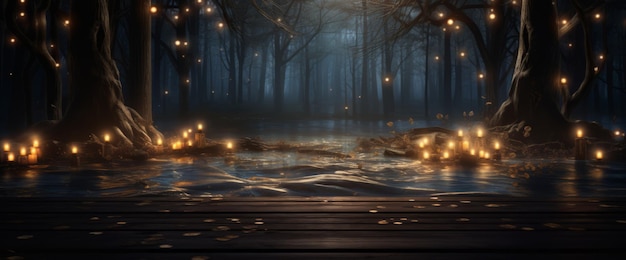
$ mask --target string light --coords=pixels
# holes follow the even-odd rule
[[[219,28],[223,28],[224,26],[225,25],[221,22],[219,22],[218,25]]]
[[[9,42],[10,40],[10,43],[15,43],[16,41],[16,39],[14,38],[10,38]]]
[[[478,77],[481,79],[485,78],[484,77],[484,75],[485,74],[482,73],[478,74]]]
[[[211,13],[212,12],[212,8],[211,7],[207,7],[206,10],[207,13]]]
[[[441,58],[439,56],[435,56],[434,58],[435,60],[439,60]]]
[[[600,19],[601,18],[601,14],[600,13],[596,13],[594,17],[597,19]]]
[[[567,82],[567,78],[563,77],[562,77],[560,81],[562,85],[563,84],[566,84]]]
[[[176,46],[180,46],[181,44],[182,43],[178,40],[176,40],[175,43]]]
[[[602,60],[604,59],[604,56],[603,55],[599,55],[599,59]]]
[[[562,22],[563,25],[566,25],[567,24],[567,20],[565,19],[563,19]]]
[[[178,14],[177,16],[176,14],[174,17],[175,20],[178,20],[179,18]]]
[[[25,13],[24,12],[20,12],[19,16],[20,14],[20,17],[24,17],[25,15]]]
[[[153,6],[150,8],[150,12],[154,14],[157,13],[158,10],[156,6]]]
[[[489,15],[489,19],[492,20],[493,20],[497,17],[496,16],[494,13],[490,13]]]
[[[465,55],[465,52],[461,52],[460,55],[461,57],[465,57],[466,53]]]
[[[70,22],[69,20],[65,20],[64,22],[64,26],[69,26]]]
[[[452,19],[448,19],[447,22],[448,25],[453,25],[454,24],[454,20]]]

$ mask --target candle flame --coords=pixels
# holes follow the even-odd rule
[[[577,136],[578,138],[582,138],[583,136],[583,131],[580,129],[578,129],[577,132]]]
[[[475,148],[474,150],[473,147],[470,151],[470,155],[475,156],[476,154]]]
[[[233,149],[233,143],[231,142],[227,142],[227,149]]]
[[[33,142],[33,147],[38,148],[39,146],[39,140],[35,139]]]
[[[596,159],[599,160],[603,159],[603,152],[600,150],[599,149],[596,153]]]
[[[8,154],[8,158],[7,158],[9,162],[11,162],[15,161],[15,156],[12,152]]]
[[[157,141],[157,145],[161,146],[163,143],[162,139],[160,137]]]
[[[197,128],[199,129],[197,130],[203,130],[203,125],[202,124],[198,124]]]
[[[76,146],[72,146],[71,151],[72,154],[77,154],[78,152],[78,148]]]
[[[500,150],[500,144],[497,140],[494,145],[495,150]]]
[[[449,149],[453,149],[455,145],[454,142],[450,141],[448,143],[448,147]]]
[[[22,147],[20,149],[20,154],[21,156],[25,156],[26,154],[26,148]]]
[[[481,138],[482,136],[483,138],[483,130],[482,129],[478,129],[477,132],[477,137]]]
[[[10,144],[8,143],[4,143],[4,152],[9,152],[10,148]]]
[[[449,157],[449,152],[447,151],[446,150],[443,154],[444,159],[448,159]]]
[[[105,134],[104,136],[104,140],[106,143],[110,142],[110,135],[109,134]]]
[[[463,137],[463,130],[461,129],[462,130],[458,130],[458,137]]]
[[[424,153],[423,151],[423,157],[425,160],[429,159],[430,155],[429,152],[425,151]]]

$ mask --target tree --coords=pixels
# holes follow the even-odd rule
[[[150,0],[135,0],[131,2],[131,12],[129,24],[130,64],[130,71],[128,80],[129,88],[129,106],[136,110],[147,122],[152,123],[152,96],[151,67],[152,63],[151,58],[151,46],[150,5]]]
[[[70,14],[73,22],[70,28],[69,54],[70,62],[70,79],[71,89],[75,92],[66,116],[56,127],[52,133],[53,137],[65,140],[88,139],[90,134],[98,136],[106,132],[110,132],[115,142],[120,146],[143,148],[147,148],[158,138],[163,137],[150,123],[146,121],[134,110],[125,106],[123,102],[122,90],[118,70],[111,56],[109,18],[106,0],[82,0],[72,2]]]

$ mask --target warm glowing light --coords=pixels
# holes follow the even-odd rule
[[[439,56],[435,56],[434,58],[435,60],[439,60],[441,58]]]
[[[181,45],[181,41],[180,40],[176,40],[175,43],[176,46],[180,46]]]
[[[20,3],[25,3],[25,0],[20,0]]]
[[[385,77],[384,81],[386,82],[390,82],[390,78],[389,77]]]
[[[464,134],[462,129],[461,129],[459,130],[458,131],[458,137],[463,137],[463,133]]]
[[[160,138],[158,138],[157,143],[157,145],[162,146],[163,144],[163,140]]]
[[[599,67],[596,66],[592,69],[594,69],[594,72],[598,72],[599,71]]]
[[[563,77],[560,79],[561,84],[566,84],[567,82],[567,78]]]
[[[229,141],[228,143],[227,141],[227,147],[226,145],[227,149],[233,149],[233,143]]]
[[[348,106],[344,106],[344,110],[348,110],[350,108]]]
[[[454,149],[455,145],[455,144],[453,141],[449,141],[448,144],[448,148],[450,149]]]
[[[424,160],[428,160],[430,157],[430,155],[428,151],[424,151],[423,154],[423,158]]]
[[[418,147],[420,148],[424,148],[424,143],[421,141],[418,142]]]
[[[175,20],[178,20],[179,18],[178,14],[177,16],[176,14],[174,17]]]
[[[34,148],[38,148],[39,146],[39,140],[38,139],[34,139],[33,142],[33,146]]]
[[[4,143],[3,147],[4,151],[5,152],[9,152],[10,150],[10,144],[8,143]]]
[[[109,134],[105,134],[104,136],[104,140],[106,143],[110,142],[110,135]]]
[[[443,156],[444,159],[449,159],[450,156],[448,151],[444,151]]]
[[[460,26],[458,25],[456,26],[455,27],[456,30],[460,30]]]
[[[563,25],[566,25],[567,24],[567,20],[565,19],[563,19],[562,22]]]
[[[448,19],[447,22],[448,25],[453,25],[454,24],[454,20],[452,19]]]
[[[77,154],[78,152],[78,148],[76,146],[72,146],[71,151],[72,154]]]
[[[600,13],[596,13],[594,17],[597,19],[600,19],[601,18],[601,14]]]
[[[479,128],[477,131],[477,137],[482,138],[483,136],[483,130]]]
[[[475,156],[476,154],[476,152],[474,148],[473,147],[470,151],[470,155]]]
[[[9,42],[10,40],[10,43],[15,43],[16,41],[16,39],[14,38],[10,38]]]
[[[568,47],[572,48],[570,47],[573,47],[573,43],[569,43],[568,46]]]
[[[203,61],[201,59],[197,59],[197,63],[201,63]]]
[[[156,14],[158,10],[156,6],[152,6],[150,9],[150,12],[154,14],[155,12]]]
[[[582,138],[583,137],[583,133],[582,129],[578,129],[577,132],[577,136],[578,138]]]
[[[603,152],[601,150],[597,150],[599,151],[596,151],[596,160],[602,160],[603,158]]]
[[[461,57],[465,57],[466,53],[465,55],[465,52],[461,52],[460,55]]]
[[[184,139],[188,138],[188,134],[187,131],[183,131],[183,138],[186,138]]]
[[[481,79],[485,78],[484,77],[484,74],[482,73],[481,73],[477,76]]]
[[[616,130],[614,134],[616,135],[614,136],[620,136],[621,134],[622,133],[618,130]]]
[[[484,158],[486,159],[490,159],[491,156],[489,152],[485,152],[484,154]]]
[[[465,140],[467,141],[463,141],[462,146],[462,148],[464,151],[469,149],[469,141]]]
[[[22,147],[20,149],[20,155],[22,156],[26,156],[27,153],[26,148]]]
[[[223,28],[224,26],[225,25],[221,22],[219,22],[218,25],[219,28]]]
[[[20,14],[20,17],[24,17],[25,15],[25,13],[24,12],[20,12],[19,16]]]
[[[211,7],[207,7],[206,10],[207,13],[211,13],[212,12],[212,8]]]
[[[64,26],[69,26],[70,22],[69,20],[65,20],[64,22]]]
[[[490,21],[491,20],[494,20],[496,17],[497,16],[493,13],[492,12],[489,16]]]
[[[480,150],[479,153],[479,158],[484,158],[485,152],[484,150]]]
[[[514,0],[510,3],[513,5],[516,5],[517,3],[518,2]]]
[[[603,55],[599,55],[599,59],[602,60],[604,59],[604,56]]]
[[[193,144],[191,140],[189,140],[187,144],[188,144],[188,145],[190,148]]]
[[[55,67],[59,68],[60,66],[60,64],[59,63],[55,63]]]
[[[14,152],[13,154],[12,152],[8,154],[7,159],[9,162],[13,162],[15,161],[15,157]]]
[[[190,12],[190,10],[191,9],[187,8],[186,7],[185,12]]]
[[[164,92],[165,95],[168,95],[169,93],[168,89],[167,91],[166,89]]]
[[[188,42],[186,41],[184,42],[183,43],[184,46],[188,46]]]
[[[444,15],[444,13],[440,12],[438,14],[439,17],[443,17]]]
[[[494,144],[494,148],[496,151],[500,150],[501,146],[500,148],[500,144],[497,140]]]
[[[203,124],[198,124],[197,127],[198,130],[201,131],[203,130]]]

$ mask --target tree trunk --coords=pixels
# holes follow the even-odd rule
[[[430,26],[426,24],[426,37],[425,42],[426,40],[425,53],[425,60],[424,81],[424,115],[427,120],[429,116],[429,102],[428,104],[429,96],[428,90],[429,82],[429,75],[430,53]]]
[[[501,126],[520,123],[531,128],[530,136],[533,141],[562,140],[570,136],[563,134],[568,123],[559,111],[558,103],[559,97],[559,53],[557,19],[555,7],[550,1],[538,0],[523,0],[522,6],[518,54],[514,73],[508,99],[503,103],[490,122],[494,126]]]
[[[163,137],[150,123],[145,121],[136,111],[124,105],[118,70],[111,56],[110,41],[109,19],[106,0],[82,0],[72,2],[71,9],[72,24],[69,35],[70,84],[76,93],[66,116],[52,133],[54,137],[67,141],[83,141],[89,139],[90,134],[100,136],[107,132],[111,134],[113,143],[120,146],[133,146],[139,148],[145,148],[151,144],[154,139]]]
[[[369,97],[368,93],[369,89],[369,60],[370,60],[368,51],[369,39],[367,7],[367,0],[362,0],[363,13],[362,16],[363,21],[362,22],[362,68],[361,77],[360,112],[361,115],[369,115],[371,103],[368,101]]]
[[[262,49],[263,49],[262,53],[261,66],[259,73],[259,84],[257,101],[261,106],[264,102],[265,94],[266,79],[267,67],[269,52],[269,47],[267,46],[263,46]]]
[[[128,105],[137,111],[148,123],[152,123],[152,97],[151,66],[152,62],[151,57],[151,28],[150,21],[151,17],[149,12],[150,6],[150,0],[135,0],[131,2],[131,10],[129,26],[130,70],[128,79],[129,87],[129,98]]]
[[[452,103],[451,78],[452,74],[451,73],[452,69],[451,60],[451,33],[449,29],[444,32],[444,63],[443,94],[443,103],[444,109],[443,107],[444,114],[449,115],[451,112]]]

